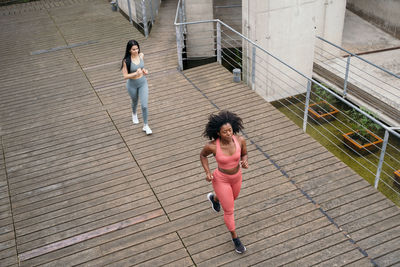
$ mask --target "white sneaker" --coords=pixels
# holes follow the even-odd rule
[[[132,114],[132,120],[133,124],[138,124],[139,122],[137,114],[133,113]]]
[[[148,135],[152,134],[152,129],[151,131],[150,127],[146,124],[144,125],[142,130],[146,132],[147,136]]]

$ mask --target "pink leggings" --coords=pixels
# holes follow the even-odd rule
[[[230,175],[226,174],[216,169],[213,173],[213,177],[214,177],[212,181],[213,187],[217,197],[221,204],[224,211],[224,220],[227,227],[229,231],[235,231],[234,210],[234,201],[238,196],[241,188],[242,180],[242,173],[240,168],[236,174]]]

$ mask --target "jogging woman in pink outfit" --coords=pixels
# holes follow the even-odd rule
[[[201,152],[200,157],[201,162],[206,174],[206,180],[212,183],[215,193],[210,193],[206,196],[212,204],[213,211],[220,212],[220,203],[224,211],[224,220],[227,227],[231,233],[233,242],[237,253],[242,253],[247,250],[240,240],[235,230],[234,211],[234,201],[238,196],[241,188],[242,180],[242,176],[241,167],[248,169],[247,152],[246,143],[243,137],[236,135],[243,127],[241,118],[229,111],[222,111],[217,114],[211,114],[203,135],[211,140],[204,147]],[[209,154],[213,154],[218,164],[218,167],[212,174],[209,168],[208,158]]]

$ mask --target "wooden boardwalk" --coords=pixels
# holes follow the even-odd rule
[[[158,18],[149,38],[145,39],[118,12],[112,12],[107,0],[71,0],[62,5],[48,5],[59,1],[41,0],[42,8],[13,7],[13,14],[1,11],[0,90],[1,149],[0,166],[0,266],[104,266],[215,266],[228,264],[232,266],[311,266],[400,266],[400,209],[382,195],[273,107],[244,85],[233,83],[231,74],[216,63],[178,73],[173,22],[177,0],[163,0]],[[250,168],[245,170],[242,191],[235,204],[235,215],[238,233],[249,250],[243,255],[235,255],[221,214],[213,213],[205,196],[213,187],[206,182],[199,158],[199,152],[206,140],[200,136],[209,114],[219,109],[228,109],[238,113],[244,119],[249,155]],[[139,126],[131,125],[130,102],[119,68],[127,40],[134,38],[140,42],[150,74],[148,78],[150,90],[149,113],[153,136],[146,136]]]

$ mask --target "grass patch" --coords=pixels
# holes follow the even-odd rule
[[[329,122],[321,123],[313,122],[311,118],[308,118],[307,133],[367,181],[373,186],[380,155],[380,151],[362,156],[357,155],[344,144],[342,134],[350,132],[351,128],[348,125],[344,112],[348,108],[340,104],[334,104],[340,111],[336,117],[337,119]],[[394,182],[394,171],[400,169],[400,163],[394,159],[400,159],[400,140],[392,135],[390,135],[381,175],[381,180],[377,189],[397,205],[400,206],[400,199],[399,194],[400,190],[400,186]],[[284,100],[276,101],[272,103],[275,107],[301,128],[303,127],[304,105],[304,95],[288,98]],[[381,129],[374,133],[383,139],[385,130]]]

